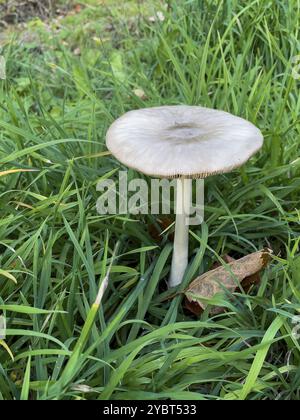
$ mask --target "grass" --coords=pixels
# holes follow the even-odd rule
[[[295,400],[300,400],[300,343],[294,333],[295,317],[300,311],[300,210],[299,141],[300,84],[292,76],[292,57],[299,54],[299,0],[268,2],[171,1],[168,11],[160,2],[83,1],[87,7],[59,21],[42,22],[34,19],[22,31],[10,29],[2,51],[7,61],[7,80],[0,82],[0,309],[7,317],[7,339],[0,343],[0,400],[96,399]],[[105,132],[115,118],[133,108],[182,103],[219,108],[249,119],[261,129],[265,138],[263,150],[241,169],[229,174],[209,178],[205,185],[205,223],[191,229],[190,265],[185,278],[186,285],[226,253],[240,257],[268,245],[274,250],[274,257],[260,284],[247,293],[235,293],[226,314],[211,317],[207,310],[198,319],[183,308],[181,295],[169,300],[166,288],[172,245],[167,234],[157,243],[149,233],[149,226],[156,221],[154,216],[99,216],[95,210],[98,180],[105,177],[116,179],[120,164],[106,153]],[[108,287],[100,303],[98,293],[101,283],[108,279]],[[165,20],[148,21],[158,9],[164,12]],[[146,99],[135,96],[134,89],[143,89]],[[139,176],[130,170],[129,176]]]

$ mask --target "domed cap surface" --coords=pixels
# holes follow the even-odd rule
[[[125,165],[145,174],[165,178],[184,177],[197,178],[204,178],[210,175],[228,172],[242,165],[256,152],[260,149],[263,143],[263,137],[259,129],[250,122],[226,112],[197,106],[166,106],[140,109],[128,112],[119,118],[112,124],[107,133],[106,140],[107,147],[116,158]]]

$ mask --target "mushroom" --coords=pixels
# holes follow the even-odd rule
[[[226,112],[197,106],[180,106],[166,106],[140,109],[128,112],[116,120],[109,128],[106,138],[106,144],[111,153],[123,164],[147,175],[163,178],[177,178],[176,217],[174,246],[171,270],[169,281],[169,287],[174,287],[182,282],[188,262],[189,225],[186,223],[189,212],[192,191],[190,183],[184,180],[192,178],[205,178],[211,175],[229,172],[241,166],[255,153],[260,149],[263,143],[263,137],[259,129],[250,122]]]

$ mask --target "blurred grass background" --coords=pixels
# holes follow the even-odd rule
[[[258,0],[249,2],[180,0],[170,2],[142,1],[91,0],[82,2],[59,2],[50,18],[38,12],[33,16],[27,15],[26,7],[9,23],[2,12],[0,37],[1,53],[5,58],[7,78],[0,83],[0,310],[8,319],[7,339],[0,342],[0,399],[203,399],[300,400],[299,338],[293,333],[300,310],[300,259],[299,255],[300,217],[299,135],[300,83],[292,77],[292,58],[300,52],[299,26],[300,4],[298,0],[273,2]],[[96,183],[103,178],[118,179],[116,170],[125,169],[106,153],[105,132],[115,118],[133,108],[183,103],[223,109],[250,120],[261,129],[265,137],[264,149],[239,171],[209,178],[205,185],[205,224],[191,229],[190,265],[185,280],[186,284],[227,253],[237,258],[268,245],[274,250],[274,260],[262,276],[261,284],[248,292],[238,292],[228,301],[226,314],[211,317],[207,311],[197,318],[183,308],[181,296],[171,299],[166,287],[173,241],[164,233],[158,243],[149,233],[149,225],[159,226],[155,216],[99,216],[95,208],[97,198]],[[109,275],[109,285],[100,307],[93,306],[100,284]],[[129,177],[141,176],[130,170]]]

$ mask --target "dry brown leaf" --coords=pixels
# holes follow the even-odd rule
[[[81,55],[81,50],[78,46],[78,48],[75,48],[73,52],[74,54],[74,55],[78,56]]]
[[[203,312],[203,308],[199,305],[198,301],[194,302],[195,301],[189,301],[186,296],[184,303],[184,307],[194,314],[198,316]],[[223,261],[227,263],[229,263],[236,260],[234,258],[226,254],[226,255],[222,257]],[[212,270],[221,266],[220,262],[215,262],[212,266]],[[222,310],[223,312],[223,308],[221,308]]]
[[[221,266],[205,273],[194,280],[185,291],[185,293],[187,300],[186,305],[193,313],[198,314],[207,307],[207,303],[200,301],[201,298],[207,299],[211,299],[218,294],[224,293],[224,288],[233,293],[238,287],[240,285],[248,287],[252,284],[259,282],[259,272],[268,264],[272,251],[269,249],[263,249],[263,250],[250,254],[238,260],[232,260],[232,258],[228,256],[224,258],[227,263],[227,266]],[[212,309],[212,313],[219,313],[223,311],[224,308],[216,307]]]
[[[228,264],[229,263],[230,263],[234,261],[236,261],[236,259],[227,254],[226,255],[222,257],[223,261]],[[213,270],[217,268],[222,267],[222,264],[218,261],[213,264],[212,269]]]
[[[138,97],[143,100],[147,99],[147,97],[143,89],[138,88],[133,90],[134,95]]]
[[[76,13],[80,13],[82,10],[82,5],[80,4],[76,4],[74,7],[75,14]]]

